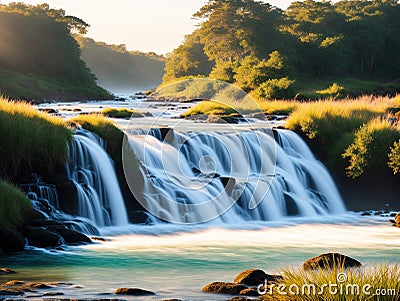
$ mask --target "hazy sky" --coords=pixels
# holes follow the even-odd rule
[[[171,51],[181,43],[185,34],[191,33],[195,27],[196,21],[191,18],[192,14],[198,10],[206,1],[204,0],[114,0],[110,1],[98,0],[21,0],[21,2],[32,4],[47,3],[54,8],[61,8],[65,10],[67,14],[73,15],[79,17],[91,25],[88,35],[96,40],[116,44],[126,44],[129,50],[152,51],[158,53],[166,53]],[[290,4],[291,0],[270,0],[269,3],[278,7],[285,8]],[[8,1],[9,0],[0,2],[1,3],[18,2],[18,0]]]

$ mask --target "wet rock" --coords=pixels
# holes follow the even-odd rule
[[[24,293],[18,290],[10,289],[0,289],[0,296],[19,296],[24,295]]]
[[[16,231],[5,227],[0,227],[0,249],[5,252],[15,252],[23,250],[25,246],[26,242],[19,232]]]
[[[228,300],[230,301],[253,301],[254,299],[243,297],[234,297],[230,299]]]
[[[198,114],[194,115],[185,117],[185,119],[189,120],[198,121],[203,121],[207,120],[209,116],[205,114]]]
[[[32,288],[39,289],[49,289],[53,287],[49,285],[44,283],[34,283],[30,284],[31,289]]]
[[[67,227],[61,226],[52,226],[47,229],[58,234],[64,238],[65,243],[70,244],[74,244],[90,243],[92,242],[90,238],[84,234],[74,230],[66,228]]]
[[[363,216],[371,216],[371,213],[367,211],[365,212],[364,212],[360,215]]]
[[[360,267],[363,265],[357,260],[342,254],[338,253],[326,253],[307,260],[303,264],[303,269],[305,270],[326,269],[331,269],[337,267],[351,268],[354,267]]]
[[[258,290],[254,288],[248,288],[243,290],[238,294],[245,296],[259,296]]]
[[[138,288],[118,288],[115,292],[115,294],[125,295],[142,296],[151,295],[155,295],[155,293],[154,292]]]
[[[46,219],[39,219],[32,221],[30,224],[30,226],[35,227],[45,227],[54,226],[65,227],[64,224],[58,221]]]
[[[91,236],[91,238],[90,236],[91,240],[104,242],[109,241],[110,241],[110,239],[102,238],[104,237]]]
[[[248,288],[244,285],[236,283],[218,282],[213,282],[203,287],[203,292],[206,292],[220,294],[225,294],[236,295],[240,294],[240,292]]]
[[[48,292],[43,295],[44,296],[60,296],[65,294],[62,292]]]
[[[26,230],[26,235],[28,238],[29,244],[40,248],[52,247],[56,247],[60,246],[64,243],[64,239],[58,234],[41,227],[27,227]]]
[[[10,286],[22,285],[26,283],[24,281],[12,280],[13,281],[9,281],[5,283],[5,285]]]
[[[17,273],[16,272],[10,269],[6,268],[0,268],[0,275],[13,274]]]
[[[237,275],[235,279],[234,280],[235,283],[252,286],[257,286],[260,284],[264,284],[266,279],[269,282],[276,282],[283,279],[283,277],[279,275],[272,275],[266,274],[263,270],[257,269],[250,269],[244,271]]]

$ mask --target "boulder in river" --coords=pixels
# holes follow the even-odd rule
[[[138,288],[118,288],[115,292],[115,294],[123,295],[142,296],[151,295],[155,295],[155,293],[154,292]]]
[[[64,243],[64,239],[58,234],[41,227],[27,227],[26,230],[26,235],[28,238],[29,244],[40,248],[52,247],[56,247],[60,246]]]
[[[0,268],[0,275],[2,275],[15,274],[16,272],[10,269],[6,268]]]
[[[25,246],[26,242],[24,238],[15,230],[4,227],[0,227],[0,249],[5,252],[15,252],[23,250]]]
[[[276,282],[283,279],[283,277],[279,275],[272,275],[266,274],[263,270],[257,269],[250,269],[244,271],[237,275],[235,279],[234,280],[235,283],[252,286],[257,286],[261,284],[264,284],[266,279],[269,282]]]
[[[84,234],[74,230],[66,228],[65,226],[51,226],[47,229],[58,234],[64,238],[65,243],[69,244],[73,244],[90,243],[92,242],[90,238]]]
[[[338,253],[326,253],[307,260],[303,264],[303,269],[305,270],[328,269],[332,269],[336,267],[341,268],[339,267],[349,268],[356,267],[360,267],[363,265],[357,260],[342,254]]]
[[[206,292],[220,294],[239,295],[241,291],[242,291],[248,288],[247,286],[240,284],[236,283],[220,282],[213,282],[203,287],[203,292]]]

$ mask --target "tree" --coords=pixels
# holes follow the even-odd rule
[[[251,54],[258,56],[264,53],[268,53],[277,48],[276,44],[279,40],[280,33],[278,27],[282,15],[282,11],[268,4],[251,0],[211,0],[206,4],[193,16],[201,20],[199,32],[201,41],[204,45],[204,51],[210,59],[215,61],[220,60],[230,62],[240,61],[246,56]]]
[[[167,82],[179,78],[187,76],[197,76],[199,75],[206,76],[210,73],[213,66],[214,66],[214,62],[210,61],[208,57],[204,53],[203,49],[204,45],[200,42],[200,38],[196,30],[193,34],[186,36],[185,40],[182,45],[175,49],[166,59],[165,74],[162,81]]]

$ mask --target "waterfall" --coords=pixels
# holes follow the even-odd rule
[[[102,139],[93,133],[83,130],[77,130],[69,148],[69,162],[67,165],[67,171],[69,178],[75,185],[78,193],[78,215],[89,219],[99,227],[110,226],[123,226],[128,224],[127,214],[124,202],[112,161],[104,149],[104,143]]]
[[[143,206],[152,214],[163,220],[176,223],[193,223],[208,222],[239,223],[245,221],[260,221],[281,220],[289,216],[299,216],[303,217],[341,214],[345,212],[345,207],[333,181],[325,167],[316,159],[301,138],[293,132],[282,130],[275,131],[276,140],[271,130],[262,130],[231,132],[193,132],[179,133],[171,131],[172,137],[163,140],[162,135],[152,128],[150,132],[138,131],[129,136],[129,144],[140,163],[140,170],[144,179],[144,192],[135,194]]]

